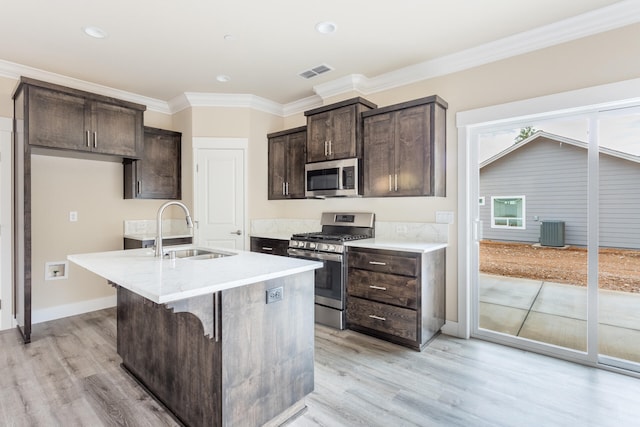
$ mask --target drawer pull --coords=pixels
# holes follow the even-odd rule
[[[388,289],[385,287],[378,286],[372,285],[370,285],[369,288],[379,290],[385,291]]]
[[[273,251],[273,248],[271,247],[262,247],[262,250]]]
[[[378,265],[385,266],[386,264],[385,262],[369,261],[369,264],[374,265]]]
[[[374,315],[370,314],[372,315],[367,316],[370,318],[383,321],[386,321],[386,318]]]

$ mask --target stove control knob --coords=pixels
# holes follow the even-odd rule
[[[311,249],[315,249],[316,247],[316,243],[312,242],[309,242],[309,248]]]
[[[336,248],[335,245],[331,244],[329,245],[327,245],[327,251],[334,252],[336,252]]]

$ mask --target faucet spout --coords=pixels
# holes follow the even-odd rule
[[[188,228],[193,229],[193,223],[190,214],[189,210],[186,205],[181,202],[175,201],[170,201],[163,204],[159,209],[157,215],[157,234],[155,244],[155,257],[163,257],[163,246],[162,241],[163,237],[162,228],[162,216],[165,209],[170,206],[175,205],[181,207],[185,213],[187,226]]]

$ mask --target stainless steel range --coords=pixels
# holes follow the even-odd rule
[[[375,217],[374,213],[354,212],[324,212],[321,217],[322,232],[295,234],[291,237],[288,252],[289,256],[293,257],[320,261],[324,264],[323,268],[315,270],[315,322],[339,329],[345,329],[345,298],[347,267],[344,261],[345,248],[344,243],[349,241],[374,237],[374,223]]]

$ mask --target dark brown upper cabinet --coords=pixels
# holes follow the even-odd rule
[[[307,118],[307,154],[306,159],[307,163],[356,157],[362,157],[362,112],[375,108],[376,105],[365,99],[357,97],[348,100],[310,110],[304,113]]]
[[[363,114],[364,138],[363,169],[365,197],[398,196],[446,196],[446,111],[448,103],[436,95],[365,112]]]
[[[268,200],[289,199],[301,199],[305,197],[304,178],[304,172],[307,135],[307,127],[303,126],[292,129],[268,134]]]
[[[144,127],[144,144],[142,158],[138,160],[124,159],[124,199],[181,199],[181,133],[172,131],[149,127]]]
[[[20,81],[14,97],[23,92],[25,127],[28,131],[28,143],[32,146],[103,154],[127,158],[139,158],[142,152],[143,140],[143,114],[145,106],[23,77]]]

